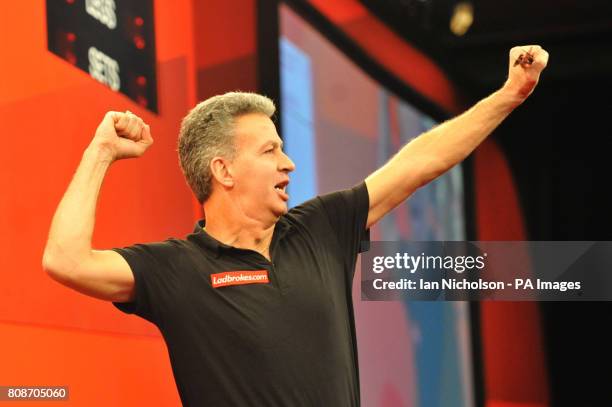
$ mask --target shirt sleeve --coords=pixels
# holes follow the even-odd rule
[[[354,269],[358,254],[368,250],[370,238],[369,233],[369,229],[365,230],[369,211],[369,196],[366,184],[363,182],[358,185],[350,189],[333,192],[319,197],[321,203],[327,218],[335,235],[341,250],[345,254],[346,267],[354,273]]]
[[[174,250],[169,241],[159,243],[137,244],[128,247],[112,249],[123,257],[129,265],[134,276],[135,296],[132,302],[113,302],[114,306],[125,313],[137,315],[159,326],[163,318],[163,307],[172,303],[173,293],[176,289],[177,282],[171,267],[172,257]]]

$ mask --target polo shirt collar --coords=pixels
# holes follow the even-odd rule
[[[222,243],[207,233],[204,229],[205,223],[205,219],[201,219],[196,222],[193,233],[194,238],[201,246],[215,254],[217,258],[224,252],[235,250],[241,250],[241,249]],[[273,234],[271,244],[272,249],[280,239],[287,233],[290,228],[290,225],[283,215],[277,222]]]

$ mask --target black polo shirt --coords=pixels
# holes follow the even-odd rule
[[[365,229],[369,205],[368,192],[364,182],[354,188],[320,196],[292,209],[276,223],[270,248],[271,262],[255,251],[236,248],[220,243],[202,230],[202,220],[186,239],[169,239],[161,243],[141,244],[115,250],[127,260],[134,274],[136,295],[134,302],[113,304],[122,311],[139,315],[158,326],[166,342],[177,387],[184,406],[331,406],[335,407],[358,406],[360,402],[357,350],[351,290],[355,265],[361,242],[370,239]]]

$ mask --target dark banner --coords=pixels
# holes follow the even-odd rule
[[[361,255],[362,278],[362,300],[386,301],[395,300],[451,301],[505,300],[510,301],[612,301],[612,242],[559,242],[531,241],[475,242],[454,241],[450,242],[372,242],[369,251]]]

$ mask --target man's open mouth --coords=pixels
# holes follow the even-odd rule
[[[286,192],[286,188],[290,181],[286,180],[281,182],[277,184],[276,184],[274,188],[284,193]]]

